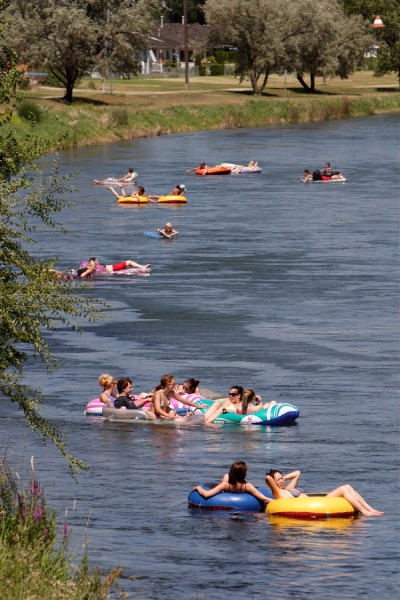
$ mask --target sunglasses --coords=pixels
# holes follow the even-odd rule
[[[237,392],[233,393],[229,392],[229,396],[236,396],[240,394]]]

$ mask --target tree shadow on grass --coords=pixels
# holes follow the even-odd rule
[[[394,86],[392,87],[383,88],[381,87],[376,87],[375,90],[376,92],[381,93],[394,93],[398,94],[400,91],[400,86]]]
[[[254,98],[261,97],[275,97],[273,98],[279,97],[279,94],[275,93],[271,91],[265,91],[261,94],[256,94],[251,90],[240,90],[236,89],[234,90],[230,89],[224,90],[229,93],[242,95]]]
[[[82,97],[76,96],[72,98],[72,102],[68,102],[64,97],[60,97],[48,98],[55,102],[67,105],[80,104],[86,104],[96,106],[108,106],[110,103],[104,100],[100,100],[89,97]]]
[[[340,91],[330,91],[326,90],[316,89],[312,91],[307,90],[301,87],[286,87],[286,94],[300,95],[305,97],[320,96],[341,96],[346,94]],[[237,94],[245,95],[251,97],[263,97],[280,98],[284,97],[285,92],[284,88],[279,88],[279,92],[273,92],[270,87],[270,91],[268,88],[261,94],[255,94],[250,90],[226,90],[227,92]],[[362,95],[360,94],[356,94],[352,91],[352,95]]]
[[[301,87],[298,87],[294,88],[287,88],[290,92],[294,93],[292,94],[302,95],[306,97],[317,96],[340,96],[344,94],[341,92],[330,91],[326,90],[322,90],[318,88],[316,88],[312,91],[306,89]]]

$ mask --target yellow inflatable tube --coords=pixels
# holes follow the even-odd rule
[[[273,515],[269,515],[268,518],[270,524],[277,529],[281,529],[293,527],[297,528],[301,527],[306,529],[308,531],[320,531],[330,529],[341,530],[353,525],[354,525],[354,519],[352,518],[317,519],[303,519],[285,517]]]
[[[166,204],[180,204],[187,203],[187,199],[185,196],[181,195],[167,195],[163,196],[158,197],[158,203]]]
[[[118,204],[129,204],[140,205],[149,203],[149,200],[147,196],[143,195],[141,196],[123,196],[118,199]]]
[[[285,498],[274,500],[267,505],[266,512],[269,515],[273,515],[306,520],[340,518],[346,518],[353,517],[356,511],[348,501],[341,497],[329,497],[322,495],[293,498]]]

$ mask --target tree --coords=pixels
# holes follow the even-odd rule
[[[163,7],[162,14],[167,17],[167,21],[174,23],[181,23],[183,15],[183,0],[167,0],[163,2]],[[195,23],[204,24],[204,13],[203,9],[205,0],[187,0],[187,11],[188,23]]]
[[[384,25],[382,28],[373,30],[375,39],[379,46],[375,70],[375,75],[380,76],[392,72],[396,73],[400,84],[400,4],[398,0],[341,0],[345,10],[349,14],[358,14],[365,18],[368,22],[370,29],[376,16],[380,16]]]
[[[28,361],[38,360],[49,373],[58,364],[52,353],[48,336],[59,324],[66,325],[78,330],[75,319],[81,317],[91,320],[99,317],[100,305],[76,293],[79,283],[57,279],[49,270],[55,260],[34,258],[27,249],[35,243],[35,232],[38,227],[47,226],[61,232],[63,228],[56,223],[55,217],[65,204],[62,195],[69,190],[68,177],[59,178],[56,163],[50,174],[45,174],[35,167],[34,161],[46,150],[43,143],[36,136],[33,127],[32,134],[19,145],[9,125],[16,104],[19,73],[15,68],[16,55],[4,45],[0,57],[2,76],[0,80],[0,285],[1,292],[0,313],[0,397],[16,403],[23,412],[29,427],[43,436],[44,440],[51,440],[68,460],[73,471],[85,465],[68,454],[60,433],[39,413],[40,393],[24,383],[24,368]],[[0,40],[4,27],[2,12],[11,0],[0,0]]]
[[[297,73],[297,78],[307,92],[315,92],[315,76],[339,76],[344,79],[351,73],[356,65],[362,62],[366,51],[371,44],[371,39],[365,32],[363,21],[359,16],[346,16],[336,0],[320,0],[317,4],[312,0],[296,1],[295,11],[291,15],[288,26],[292,28],[295,35],[288,37],[286,45],[286,52],[287,56],[286,65],[287,71]],[[306,83],[305,76],[308,72],[310,76],[310,84]]]
[[[32,69],[45,69],[53,75],[65,89],[65,102],[71,102],[73,98],[73,90],[79,78],[97,68],[102,74],[107,75],[113,70],[137,74],[139,69],[139,55],[147,46],[147,36],[151,33],[160,2],[156,0],[38,0],[34,3],[27,3],[23,0],[14,0],[12,13],[13,23],[7,38],[19,53],[20,60],[29,64]]]
[[[285,24],[286,10],[285,12],[286,0],[207,0],[205,7],[205,15],[211,29],[211,39],[214,46],[218,44],[228,44],[237,48],[237,65],[236,72],[242,82],[247,76],[252,84],[253,93],[262,93],[265,88],[270,73],[281,69],[284,55],[284,47],[283,43],[287,34]]]

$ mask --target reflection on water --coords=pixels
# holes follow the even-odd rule
[[[355,526],[356,523],[362,525],[362,520],[355,518],[336,518],[326,519],[304,520],[291,518],[275,515],[269,515],[268,519],[270,523],[277,531],[287,528],[294,528],[299,530],[298,534],[304,531],[309,532],[320,532],[326,529],[334,529],[339,531],[351,526]]]

